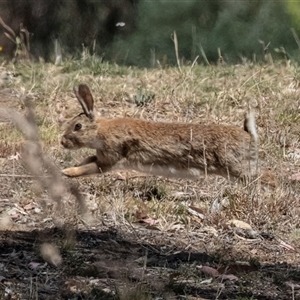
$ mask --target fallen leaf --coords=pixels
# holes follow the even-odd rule
[[[0,215],[0,226],[1,230],[8,228],[12,225],[11,219],[9,215],[3,213],[3,214]]]
[[[290,147],[287,154],[286,155],[287,158],[294,160],[299,160],[300,158],[300,150],[299,148],[291,147]]]
[[[234,276],[236,275],[230,274],[221,274],[223,275],[219,275],[218,278],[222,279],[220,280],[224,280],[237,281],[238,279],[238,277]]]
[[[10,218],[14,220],[20,218],[20,214],[16,213],[13,214],[12,215],[11,213]]]
[[[35,207],[34,210],[35,213],[38,214],[41,212],[41,209],[37,207]]]
[[[20,159],[20,155],[17,151],[15,155],[13,155],[9,156],[8,159],[9,160],[19,160]]]
[[[252,249],[250,252],[250,253],[255,255],[256,253],[257,255],[258,251],[257,249]]]
[[[233,220],[228,221],[228,224],[233,225],[236,227],[244,229],[252,229],[252,227],[247,223],[246,222],[235,219],[231,219]]]
[[[288,177],[289,181],[290,180],[300,181],[300,172],[298,173],[296,173]]]
[[[58,247],[48,243],[44,243],[41,247],[41,255],[45,261],[54,265],[55,266],[59,266],[62,262],[62,258],[59,251]]]
[[[201,231],[204,232],[206,232],[210,234],[217,235],[218,233],[218,232],[214,227],[210,226],[206,226],[204,227],[203,227]]]
[[[230,272],[230,274],[245,273],[256,271],[259,269],[259,266],[253,265],[251,265],[247,262],[244,263],[242,262],[239,263],[226,266],[225,266],[218,268],[219,273],[222,274],[226,274]]]
[[[42,264],[34,262],[30,262],[28,265],[30,269],[31,268],[33,270],[35,270]]]
[[[122,174],[118,172],[116,172],[115,176],[116,174],[116,179],[122,181],[126,181],[127,179],[127,177]]]
[[[189,208],[191,208],[191,209],[196,211],[197,212],[201,214],[204,214],[206,212],[204,210],[193,205],[190,205]]]
[[[216,277],[220,275],[220,272],[219,274],[218,270],[208,266],[197,266],[197,268],[201,270],[204,274],[214,277]]]
[[[211,207],[210,209],[211,213],[219,213],[223,208],[228,206],[229,205],[229,201],[227,197],[223,198],[222,200],[216,199],[212,202]]]
[[[24,210],[31,210],[35,208],[35,206],[31,203],[28,204],[23,207]]]
[[[279,246],[280,246],[285,249],[287,250],[296,251],[294,247],[288,244],[281,240]]]
[[[167,231],[170,232],[175,232],[179,230],[184,228],[184,225],[180,224],[170,224],[172,225],[168,226]]]
[[[149,224],[150,225],[154,225],[159,223],[159,220],[157,220],[150,218],[144,218],[146,219],[141,219],[140,222]]]
[[[199,218],[203,220],[205,217],[203,213],[203,209],[202,211],[201,209],[194,206],[190,206],[188,207],[187,208],[188,212],[193,215],[198,217]]]
[[[49,217],[44,219],[43,218],[42,223],[44,223],[49,222],[53,220],[51,217]]]
[[[214,279],[210,278],[205,280],[204,280],[199,283],[202,284],[208,284],[212,283],[212,280]],[[202,299],[201,297],[200,299]]]
[[[169,275],[169,279],[170,281],[174,281],[174,279],[175,279],[182,275],[182,273],[178,272],[174,272]]]

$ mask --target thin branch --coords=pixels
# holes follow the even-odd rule
[[[16,35],[14,31],[6,24],[5,23],[1,17],[0,18],[0,23],[9,33],[10,31],[10,34],[14,37],[16,37]]]

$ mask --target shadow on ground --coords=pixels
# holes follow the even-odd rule
[[[204,252],[192,253],[168,247],[167,240],[159,246],[132,240],[121,232],[116,230],[90,231],[63,230],[54,228],[42,230],[26,231],[0,232],[0,270],[1,288],[0,293],[1,299],[121,299],[260,299],[295,299],[299,296],[293,289],[292,282],[300,281],[300,270],[292,265],[280,264],[260,265],[258,261],[245,265],[239,265],[236,261],[221,262],[219,255],[209,255]],[[50,243],[59,247],[62,262],[58,267],[46,262],[41,256],[40,247],[45,243]],[[228,278],[219,277],[209,273],[210,269],[203,272],[201,266],[216,268],[223,274],[229,274]]]

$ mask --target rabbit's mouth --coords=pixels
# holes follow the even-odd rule
[[[61,139],[61,144],[64,148],[69,149],[79,149],[80,147],[76,142],[75,140],[75,142],[70,139],[65,137],[64,135]]]

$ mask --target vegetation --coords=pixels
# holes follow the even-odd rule
[[[145,1],[141,0],[139,6],[139,21],[138,31],[124,40],[119,39],[114,42],[110,51],[106,51],[106,57],[125,64],[151,67],[159,65],[163,66],[176,64],[176,58],[174,48],[174,32],[176,32],[180,57],[183,61],[192,63],[195,59],[204,64],[217,62],[221,54],[226,63],[238,63],[248,60],[255,62],[263,62],[266,58],[266,54],[270,54],[274,57],[280,58],[287,57],[299,61],[299,44],[298,40],[299,30],[299,4],[294,1],[270,1],[266,0],[256,1],[247,0],[243,1],[209,1],[205,0],[185,1]]]
[[[196,64],[172,68],[140,69],[96,61],[93,56],[82,60],[65,61],[61,66],[23,62],[1,66],[0,115],[0,152],[1,250],[0,258],[5,266],[2,276],[3,295],[8,294],[17,299],[52,299],[57,295],[63,299],[196,299],[296,299],[300,293],[295,287],[299,279],[299,256],[296,250],[300,246],[299,229],[299,176],[290,176],[299,172],[300,147],[299,138],[299,67],[287,59],[278,63],[205,66]],[[260,144],[259,154],[262,167],[270,170],[270,180],[263,183],[259,179],[245,186],[228,182],[224,178],[212,177],[197,181],[165,179],[132,172],[115,172],[105,175],[74,179],[61,178],[60,170],[81,160],[90,150],[67,151],[59,145],[63,121],[81,111],[71,89],[80,82],[86,82],[94,93],[97,110],[106,117],[126,116],[156,120],[203,123],[212,122],[242,126],[244,114],[250,107],[256,112]],[[34,108],[34,119],[28,104],[29,99]],[[35,137],[37,129],[39,133],[39,140]]]
[[[45,59],[60,62],[62,56],[65,61],[70,60],[70,56],[78,58],[82,53],[93,55],[95,59],[113,62],[123,65],[142,67],[164,67],[178,65],[191,65],[196,61],[204,65],[215,64],[219,61],[229,64],[250,61],[254,63],[269,62],[273,59],[287,59],[299,62],[300,36],[299,20],[300,16],[299,3],[295,1],[244,0],[240,1],[223,0],[153,1],[143,0],[113,1],[114,5],[109,1],[96,1],[92,0],[64,2],[57,0],[48,9],[47,19],[40,20],[41,28],[32,40],[31,51],[36,56],[41,56]],[[6,27],[6,36],[2,35],[4,45],[0,45],[0,54],[5,52],[5,39],[8,38],[18,44],[18,52],[27,50],[24,44],[24,34],[31,35],[24,27],[20,36],[7,30],[6,24],[1,22],[1,29]],[[59,44],[55,44],[57,57],[53,57],[54,47],[53,43],[58,35]],[[20,9],[30,9],[20,5]],[[28,53],[23,53],[23,57],[28,57]],[[35,28],[26,28],[32,32]]]

